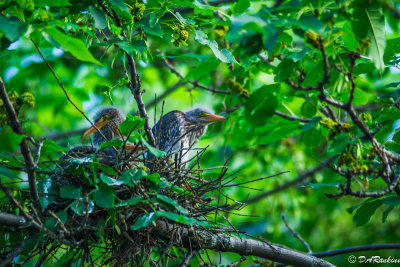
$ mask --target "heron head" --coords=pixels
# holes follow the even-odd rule
[[[227,118],[223,116],[215,114],[212,110],[206,107],[196,107],[185,112],[186,119],[193,121],[197,123],[205,124],[205,125],[210,123],[219,121],[223,121],[227,120]]]
[[[84,138],[97,131],[95,127],[94,128],[95,125],[99,131],[103,128],[111,128],[111,129],[115,128],[115,125],[118,129],[118,125],[122,123],[126,118],[123,112],[117,108],[115,107],[106,107],[101,109],[97,112],[97,113],[94,120],[94,126],[92,125],[89,129],[85,131],[82,137],[83,138]]]

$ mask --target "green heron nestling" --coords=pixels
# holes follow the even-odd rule
[[[189,151],[198,140],[205,132],[209,124],[214,122],[227,120],[226,117],[214,114],[213,111],[205,107],[197,107],[183,112],[181,111],[172,111],[163,116],[152,129],[153,134],[158,143],[158,148],[170,155],[181,153],[180,162],[185,163],[189,160]],[[148,152],[147,159],[154,158]]]

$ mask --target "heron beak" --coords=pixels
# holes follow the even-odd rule
[[[83,133],[82,138],[82,139],[97,131],[95,127],[100,130],[107,122],[108,121],[103,118],[105,117],[101,117],[99,120],[94,123],[94,126],[92,126],[87,130]]]
[[[212,114],[210,114],[204,117],[207,121],[211,122],[224,121],[228,119],[228,118],[225,117],[220,115]]]
[[[147,149],[144,146],[140,145],[136,145],[128,143],[127,143],[125,147],[127,151],[132,151],[134,150],[139,151],[137,152]]]

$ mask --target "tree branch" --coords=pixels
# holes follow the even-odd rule
[[[231,92],[217,89],[210,87],[209,87],[198,82],[197,81],[189,80],[188,82],[192,84],[196,87],[215,93],[226,94],[231,94]],[[182,79],[186,78],[182,74],[178,72],[174,66],[170,64],[168,60],[159,49],[157,52],[161,57],[165,64],[171,71],[171,72],[175,74]]]
[[[289,225],[285,216],[282,216],[282,220],[283,220],[286,226],[296,239],[297,239],[302,243],[309,253],[312,253],[312,251],[308,243],[296,232],[295,232],[293,228]]]
[[[399,250],[400,248],[400,244],[392,243],[394,244],[377,244],[367,245],[352,247],[333,250],[331,250],[323,252],[317,252],[310,254],[312,255],[320,258],[333,256],[354,252],[365,251],[378,250],[395,249]]]
[[[177,230],[177,235],[176,246],[191,247],[195,249],[210,249],[222,252],[232,252],[237,253],[240,255],[250,255],[265,258],[277,262],[281,262],[288,265],[301,266],[335,266],[328,262],[314,257],[276,244],[272,244],[247,238],[236,237],[221,233],[217,233],[213,234],[205,231],[201,231],[201,234],[185,227],[159,220],[158,220],[155,227],[153,227],[152,232],[161,238],[168,240],[170,240],[172,231]]]
[[[143,102],[140,78],[137,72],[135,61],[133,57],[129,53],[125,51],[125,55],[127,59],[129,68],[130,80],[129,84],[129,88],[131,92],[134,97],[138,107],[138,112],[140,117],[145,119],[144,129],[150,145],[155,147],[155,140],[149,124],[149,121],[147,113],[146,108]],[[113,19],[117,27],[122,27],[121,22],[116,12],[111,9],[112,13],[108,12],[107,8],[100,1],[96,1],[102,8],[105,13]],[[128,36],[123,32],[120,33],[124,37]]]
[[[39,53],[41,57],[44,61],[56,80],[59,85],[63,91],[65,95],[68,102],[73,105],[76,110],[82,114],[85,118],[91,125],[91,126],[95,128],[98,133],[106,140],[109,140],[103,134],[97,127],[86,115],[70,98],[68,94],[63,85],[54,71],[49,63],[45,58],[37,44],[36,44],[32,38],[31,39],[31,40],[34,45]]]
[[[337,157],[337,154],[326,159],[320,163],[320,164],[313,168],[306,171],[301,174],[296,178],[295,179],[284,184],[276,187],[274,189],[264,192],[249,199],[243,202],[246,204],[251,204],[256,202],[264,198],[284,190],[301,182],[310,176],[328,166],[329,163]]]
[[[28,175],[29,188],[30,192],[30,197],[34,207],[37,211],[41,210],[36,183],[36,167],[26,136],[24,136],[20,144],[21,152],[24,158],[27,171]],[[3,101],[3,104],[6,110],[9,124],[15,133],[21,135],[25,135],[24,131],[14,108],[9,98],[3,81],[0,76],[0,95]]]
[[[274,114],[276,115],[284,118],[291,121],[295,121],[299,120],[298,121],[306,123],[312,121],[309,119],[300,117],[293,115],[289,115],[276,110],[275,112],[274,110]]]

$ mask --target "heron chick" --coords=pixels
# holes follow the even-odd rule
[[[93,145],[96,147],[100,146],[103,142],[111,140],[115,138],[122,138],[121,134],[119,130],[119,126],[126,118],[125,114],[119,109],[115,107],[104,107],[98,111],[95,117],[93,125],[83,133],[82,138],[85,138],[93,133]],[[134,150],[138,146],[128,143],[126,145],[126,150]],[[97,128],[99,131],[96,130],[96,126]]]
[[[212,110],[206,107],[197,107],[184,111],[172,111],[163,116],[152,129],[153,134],[158,143],[158,148],[168,154],[172,154],[181,153],[180,161],[185,164],[189,159],[189,151],[203,134],[205,133],[209,124],[214,122],[227,120],[227,118],[223,116],[215,114]],[[147,158],[150,159],[154,157],[149,152]]]

